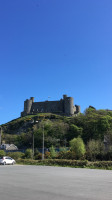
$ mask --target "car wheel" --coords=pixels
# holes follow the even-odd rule
[[[4,162],[3,165],[6,165],[6,162]]]
[[[14,165],[14,162],[12,162],[12,165]]]

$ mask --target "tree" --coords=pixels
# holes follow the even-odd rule
[[[70,124],[69,129],[69,134],[67,135],[67,139],[70,140],[74,138],[78,137],[82,135],[83,128],[79,127],[74,124]]]
[[[83,157],[86,151],[85,146],[85,145],[82,139],[83,138],[77,137],[79,138],[75,138],[70,141],[70,146],[72,151],[74,151],[78,159],[82,157],[82,155]]]
[[[100,140],[95,140],[94,139],[90,140],[87,144],[87,155],[88,159],[92,160],[96,160],[97,156],[100,155],[100,158],[102,154],[103,156],[104,150],[104,145],[102,141]]]

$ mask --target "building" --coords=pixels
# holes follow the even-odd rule
[[[67,95],[63,95],[63,99],[61,99],[57,101],[50,101],[38,102],[34,102],[34,97],[29,98],[31,99],[26,99],[24,102],[24,110],[25,111],[21,112],[21,117],[32,114],[43,113],[51,113],[63,115],[68,116],[72,116],[77,114],[80,113],[80,106],[76,105],[74,105],[74,101],[73,97],[67,97]]]
[[[2,144],[0,148],[2,150],[10,151],[11,150],[18,150],[17,146],[16,146],[13,144]]]

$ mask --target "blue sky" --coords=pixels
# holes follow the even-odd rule
[[[5,0],[0,2],[0,124],[3,124],[20,116],[20,112],[23,111],[24,101],[32,96],[35,97],[35,101],[46,101],[50,95],[50,100],[60,100],[63,94],[74,97],[74,104],[80,105],[82,113],[90,105],[94,106],[97,109],[112,109],[112,94],[111,90],[112,82],[112,0],[31,0]]]

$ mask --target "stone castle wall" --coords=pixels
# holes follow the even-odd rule
[[[21,114],[22,117],[27,115],[30,114],[43,113],[41,112],[48,113],[54,113],[61,114],[69,116],[72,116],[76,114],[80,113],[80,106],[75,105],[74,107],[74,101],[72,97],[67,97],[67,95],[63,95],[63,99],[62,99],[58,101],[50,101],[38,102],[34,102],[34,98],[32,96],[31,98],[26,100],[25,102],[24,100],[24,110]]]

